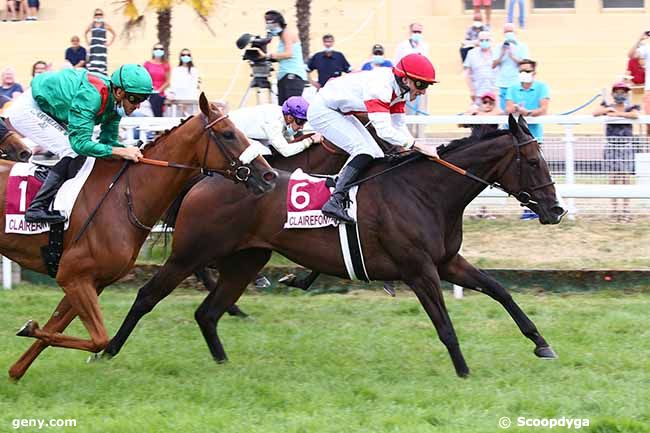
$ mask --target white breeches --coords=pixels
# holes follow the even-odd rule
[[[370,155],[374,158],[380,158],[385,155],[372,136],[360,121],[354,115],[345,115],[326,106],[322,98],[317,93],[310,103],[307,115],[309,122],[315,131],[319,132],[326,138],[350,155],[350,159],[357,155],[364,154]]]
[[[75,157],[78,155],[72,150],[67,131],[59,124],[47,114],[41,110],[32,96],[31,89],[29,89],[18,97],[5,112],[6,116],[15,130],[25,137],[61,158],[66,157]]]

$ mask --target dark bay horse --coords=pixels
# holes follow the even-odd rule
[[[224,177],[242,182],[257,195],[273,189],[277,174],[226,116],[208,103],[205,95],[201,94],[199,102],[201,112],[156,140],[143,150],[144,157],[150,160],[148,165],[142,162],[128,166],[121,179],[115,181],[115,175],[126,162],[98,159],[77,200],[64,241],[64,249],[56,279],[66,294],[45,326],[41,328],[33,321],[28,322],[18,334],[39,339],[10,369],[9,373],[12,378],[19,379],[40,352],[48,346],[54,346],[96,352],[102,350],[109,341],[98,302],[98,296],[104,288],[125,275],[133,266],[139,251],[150,230],[175,198],[188,179],[198,174],[200,169],[224,173]],[[21,235],[0,233],[0,252],[25,267],[43,273],[47,271],[40,257],[40,247],[47,244],[47,235]],[[90,340],[69,336],[59,333],[78,315],[90,336]],[[77,240],[77,235],[97,205],[108,186],[114,180],[115,185],[83,235]],[[0,174],[0,197],[4,197],[8,173],[8,168]],[[166,168],[154,165],[155,161],[165,161],[185,168]],[[221,199],[213,196],[206,205],[216,209]],[[0,207],[4,219],[4,200],[0,200]]]
[[[414,291],[449,352],[458,376],[465,376],[469,373],[443,299],[441,279],[485,293],[502,304],[522,331],[535,345],[534,353],[541,358],[555,358],[555,353],[530,320],[501,285],[484,272],[472,266],[458,253],[462,242],[462,219],[464,208],[487,186],[468,177],[459,175],[423,157],[386,175],[374,178],[361,185],[358,194],[358,222],[368,275],[374,280],[402,280]],[[234,303],[275,251],[310,269],[347,279],[346,269],[340,248],[338,230],[332,227],[302,230],[283,230],[286,217],[286,195],[289,173],[281,172],[275,191],[258,198],[218,178],[199,183],[187,195],[179,211],[171,255],[165,264],[140,291],[121,327],[101,356],[111,357],[117,354],[141,317],[150,311],[197,267],[213,264],[220,270],[218,283],[195,312],[195,316],[214,359],[220,362],[228,359],[217,333],[217,323],[228,307]],[[539,214],[541,224],[558,224],[565,213],[558,203],[546,161],[522,117],[517,121],[510,115],[509,130],[492,133],[478,140],[469,138],[454,141],[439,151],[442,158],[491,183],[497,182]],[[229,205],[206,215],[204,202],[218,198]],[[368,175],[384,170],[387,164],[378,163],[369,170]]]

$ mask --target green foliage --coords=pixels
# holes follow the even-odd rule
[[[78,431],[86,433],[199,432],[390,432],[427,433],[562,432],[575,430],[513,427],[506,431],[496,427],[500,417],[546,417],[589,418],[590,426],[577,430],[593,433],[650,433],[650,363],[650,293],[622,295],[614,292],[547,294],[514,294],[514,298],[533,320],[560,356],[557,361],[541,361],[532,354],[533,345],[520,332],[500,305],[478,293],[460,300],[446,299],[462,348],[472,373],[468,379],[457,379],[447,353],[415,297],[400,292],[397,298],[359,290],[346,295],[245,295],[239,305],[253,317],[247,320],[225,317],[218,328],[231,362],[214,364],[192,315],[205,294],[182,290],[174,293],[141,321],[121,353],[111,361],[85,364],[87,353],[50,347],[21,381],[15,384],[0,379],[0,431],[12,431],[11,421],[16,418],[76,418],[79,427],[51,431]],[[61,296],[60,291],[36,286],[23,286],[13,291],[0,291],[0,365],[7,369],[32,341],[12,336],[16,329],[29,317],[44,323]],[[107,290],[100,299],[110,335],[115,332],[132,303],[135,290]],[[76,321],[66,333],[86,338],[86,332]]]

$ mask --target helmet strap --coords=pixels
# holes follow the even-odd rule
[[[400,98],[403,98],[408,92],[409,94],[410,89],[408,85],[402,81],[402,78],[407,78],[406,76],[402,77],[395,75],[395,78],[398,85],[402,91],[401,95],[400,93]]]

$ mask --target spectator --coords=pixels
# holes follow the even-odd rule
[[[371,70],[377,67],[391,67],[393,66],[392,62],[384,57],[385,52],[383,46],[379,44],[375,44],[372,48],[372,56],[371,60],[363,64],[361,70]]]
[[[506,111],[509,113],[517,113],[521,115],[535,117],[547,114],[549,101],[549,90],[546,84],[535,79],[536,75],[536,62],[529,59],[523,59],[519,65],[519,83],[508,88],[506,95]],[[540,144],[543,140],[543,128],[541,124],[529,124],[530,131]],[[537,214],[526,208],[525,209],[520,219],[529,220],[537,218]]]
[[[471,26],[467,29],[464,40],[462,44],[460,49],[461,61],[464,62],[466,58],[468,52],[479,45],[479,33],[482,31],[487,31],[487,27],[483,25],[480,13],[474,13],[473,22]]]
[[[85,48],[80,45],[80,41],[79,37],[75,35],[71,39],[71,46],[65,50],[65,60],[69,62],[72,67],[77,68],[84,68],[86,64],[87,53]]]
[[[7,0],[6,2],[6,6],[5,17],[2,21],[9,21],[7,20],[15,21],[19,21],[16,16],[16,11],[15,7],[16,5],[15,0]]]
[[[343,72],[351,72],[351,67],[343,53],[334,50],[334,37],[330,34],[325,34],[322,39],[324,50],[316,53],[309,59],[307,66],[307,71],[311,72],[315,70],[318,72],[318,81],[309,80],[315,88],[323,87],[330,78],[341,76]]]
[[[23,88],[20,84],[15,82],[15,70],[11,67],[7,67],[2,70],[2,83],[0,87],[0,95],[4,96],[9,99],[13,99],[23,93]]]
[[[92,23],[88,25],[84,33],[86,43],[89,47],[89,55],[87,67],[89,71],[107,75],[107,48],[115,41],[115,33],[112,27],[104,21],[104,14],[102,9],[97,8],[94,12],[94,19]],[[107,40],[107,33],[111,33],[111,41]],[[88,37],[90,33],[90,42]]]
[[[480,95],[480,104],[472,104],[465,114],[469,115],[486,116],[494,116],[503,114],[503,111],[498,108],[497,103],[497,98],[495,92],[486,92]],[[476,124],[472,125],[460,125],[462,126],[471,127],[472,131],[471,136],[475,136],[479,137],[488,132],[493,131],[498,129],[499,124]]]
[[[46,72],[50,69],[50,67],[45,61],[39,60],[34,63],[32,67],[32,75],[31,73],[32,78],[37,75]]]
[[[529,53],[526,45],[517,39],[513,23],[506,23],[503,28],[504,36],[504,42],[497,50],[496,57],[493,63],[494,68],[498,67],[496,75],[496,85],[499,89],[499,103],[501,110],[505,110],[506,98],[506,92],[509,87],[518,83],[518,71],[519,63],[522,59],[529,58]]]
[[[38,15],[40,7],[40,1],[38,0],[27,0],[28,12],[28,14],[26,18],[27,21],[37,21],[38,19]]]
[[[291,96],[302,96],[307,78],[306,67],[302,55],[302,46],[298,36],[297,31],[292,28],[288,28],[284,17],[278,11],[270,10],[265,13],[265,19],[267,31],[273,36],[279,36],[280,40],[277,53],[272,53],[267,57],[271,60],[277,60],[279,64],[278,72],[277,76],[278,80],[278,104],[281,105]]]
[[[525,4],[524,0],[509,0],[508,6],[507,17],[507,23],[513,23],[514,16],[514,12],[515,4],[518,4],[519,10],[519,18],[518,20],[520,28],[524,28],[525,20]]]
[[[151,59],[144,62],[144,67],[150,74],[153,84],[153,92],[149,98],[150,104],[155,117],[162,117],[163,113],[163,107],[165,100],[165,89],[170,85],[170,66],[167,60],[165,50],[162,44],[158,43],[153,46]]]
[[[646,41],[650,35],[650,31],[647,31],[641,34],[641,35],[633,47],[629,50],[628,57],[631,59],[640,59],[645,66],[645,81],[644,88],[643,107],[645,115],[650,114],[650,80],[649,73],[650,69],[648,60],[650,59],[650,48],[646,42]],[[648,124],[646,131],[647,135],[650,135],[650,124]]]
[[[395,58],[392,64],[398,65],[400,60],[408,54],[417,53],[421,54],[428,58],[429,56],[429,49],[428,45],[423,39],[423,26],[419,23],[412,23],[409,27],[410,35],[408,39],[401,42],[397,45]],[[415,100],[407,102],[406,107],[406,115],[421,114],[421,108],[427,106],[426,94],[417,96]],[[411,134],[417,137],[422,137],[423,125],[407,125]]]
[[[625,75],[629,77],[632,83],[636,85],[641,85],[645,84],[645,68],[640,59],[636,58],[628,59],[627,69]]]
[[[167,94],[170,99],[185,101],[198,101],[200,80],[198,71],[193,62],[193,58],[190,50],[184,47],[179,54],[179,64],[171,72],[170,85]],[[189,115],[194,112],[187,112],[185,105],[181,104],[178,107],[181,113]]]
[[[478,105],[482,104],[478,96],[488,92],[494,92],[496,88],[496,72],[493,68],[493,56],[491,46],[490,32],[484,31],[479,34],[479,48],[469,51],[464,63],[464,72],[466,80],[470,93],[471,103]]]
[[[634,163],[635,153],[633,137],[633,124],[607,123],[606,130],[607,144],[604,149],[605,170],[609,173],[609,184],[629,184],[634,171]],[[620,118],[635,119],[639,117],[640,106],[631,104],[628,97],[630,89],[625,82],[617,82],[612,87],[612,94],[613,102],[603,101],[598,109],[594,111],[594,116],[606,116]],[[618,208],[619,199],[612,199],[613,210],[618,222],[629,222],[629,199],[623,199],[622,210]]]
[[[15,8],[17,19],[14,21],[18,21],[25,20],[27,16],[27,8],[26,1],[24,0],[14,0],[15,2]]]
[[[482,5],[485,12],[485,18],[484,23],[489,29],[490,24],[492,4],[492,0],[473,0],[474,12],[475,13],[481,14],[481,7]]]

